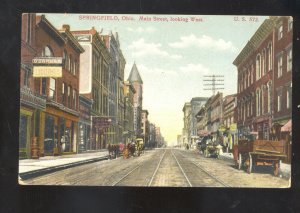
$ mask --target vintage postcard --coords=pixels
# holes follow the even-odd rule
[[[133,186],[150,187],[233,187],[287,188],[291,185],[292,109],[293,18],[288,16],[220,16],[198,15],[137,15],[115,14],[79,14],[23,13],[22,18],[20,84],[19,163],[19,183],[25,185]]]

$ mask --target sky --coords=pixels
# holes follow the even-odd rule
[[[59,30],[63,24],[69,24],[72,30],[87,30],[93,27],[105,34],[118,32],[121,49],[126,60],[125,73],[126,80],[135,61],[143,82],[143,108],[149,110],[149,121],[160,127],[162,134],[169,145],[177,141],[177,135],[182,133],[183,123],[183,114],[182,110],[185,102],[189,102],[194,97],[208,97],[212,96],[212,91],[204,90],[203,75],[224,75],[224,88],[221,92],[225,95],[237,93],[237,69],[232,63],[255,32],[267,17],[263,16],[218,16],[196,15],[129,15],[115,14],[111,15],[97,14],[45,14],[47,19]]]

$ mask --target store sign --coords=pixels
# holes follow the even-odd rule
[[[63,61],[62,57],[37,57],[39,58],[35,58],[32,60],[33,68],[33,77],[62,77],[62,69]]]
[[[108,117],[92,117],[93,124],[96,128],[100,128],[100,129],[104,128],[108,128],[111,124],[112,123],[112,119]]]

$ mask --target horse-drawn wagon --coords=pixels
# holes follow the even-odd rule
[[[202,152],[205,157],[208,157],[213,156],[217,158],[219,157],[220,151],[220,150],[222,147],[218,142],[214,141],[213,141],[211,136],[204,136],[200,142],[198,142],[198,146],[199,148]]]
[[[235,163],[238,169],[245,168],[248,173],[251,173],[256,166],[273,166],[273,174],[278,177],[280,165],[280,161],[287,157],[286,150],[286,141],[282,140],[281,141],[259,140],[249,141],[251,140],[239,140],[238,145],[233,146],[233,152]]]

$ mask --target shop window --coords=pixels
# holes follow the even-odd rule
[[[24,154],[26,154],[27,141],[28,135],[28,117],[25,115],[21,114],[20,116],[20,120],[19,137],[19,146],[20,158],[25,157]]]
[[[47,114],[46,113],[45,120],[45,124],[44,141],[44,148],[45,154],[49,155],[53,154],[53,150],[55,141],[54,121],[54,117]]]
[[[54,78],[50,78],[49,91],[49,98],[55,100],[56,98],[56,80]]]

